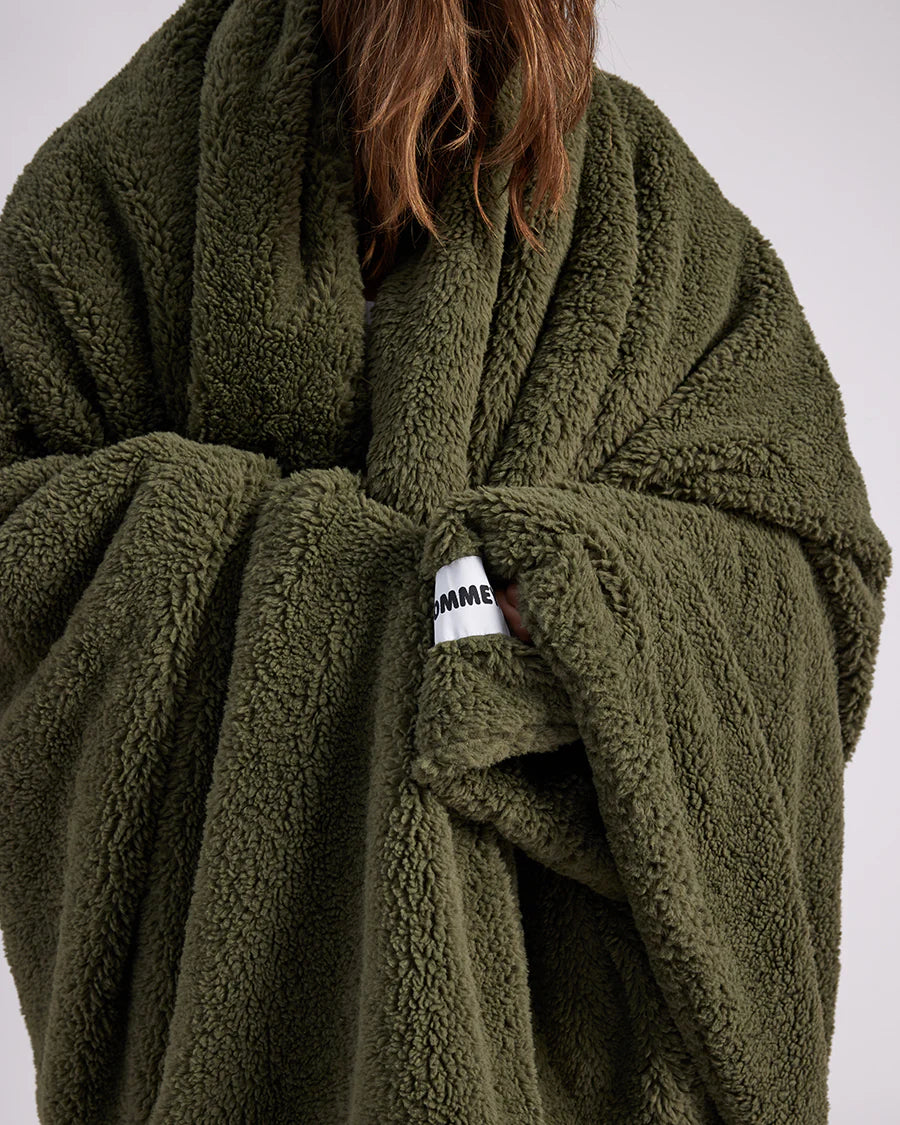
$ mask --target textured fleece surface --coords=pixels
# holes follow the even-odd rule
[[[590,108],[565,140],[574,173],[565,211],[537,224],[546,255],[513,237],[501,168],[481,182],[493,231],[478,216],[469,176],[450,181],[438,208],[446,240],[427,242],[384,280],[367,354],[350,151],[312,2],[188,0],[87,104],[48,138],[18,178],[0,222],[0,925],[33,1048],[41,1122],[282,1125],[819,1125],[824,1122],[839,959],[843,775],[866,718],[891,558],[848,444],[841,395],[775,250],[702,168],[662,111],[632,83],[596,70]],[[480,554],[493,584],[515,578],[533,646],[497,633],[431,645],[434,572],[467,553]],[[517,72],[504,85],[494,125],[515,120]]]

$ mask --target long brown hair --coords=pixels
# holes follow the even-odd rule
[[[322,31],[333,56],[353,125],[357,196],[363,216],[367,247],[361,263],[370,282],[376,283],[391,264],[404,228],[415,222],[440,241],[433,207],[447,178],[465,167],[475,139],[477,146],[472,166],[475,198],[482,218],[490,225],[478,196],[479,168],[512,162],[508,184],[510,213],[518,235],[543,250],[524,215],[524,190],[530,174],[536,173],[529,220],[533,221],[542,204],[555,215],[567,190],[570,169],[562,138],[578,122],[590,99],[593,59],[597,38],[593,0],[322,0]],[[514,128],[485,156],[487,122],[503,81],[517,63],[521,63],[521,111]]]

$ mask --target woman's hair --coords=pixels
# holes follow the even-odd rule
[[[542,204],[555,215],[567,190],[571,170],[562,139],[583,115],[590,98],[596,37],[594,0],[359,0],[321,0],[323,33],[334,58],[353,128],[356,189],[369,230],[363,265],[375,277],[392,260],[402,229],[410,215],[439,240],[432,205],[448,177],[466,165],[474,140],[473,181],[478,212],[490,227],[478,194],[479,167],[512,162],[508,183],[510,211],[516,231],[537,249],[544,249],[526,222],[523,204],[524,187],[532,171],[536,172],[529,220]],[[516,62],[521,62],[521,117],[490,153],[484,154],[487,124],[499,87]]]

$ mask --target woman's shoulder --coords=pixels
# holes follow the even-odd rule
[[[663,109],[643,88],[619,75],[602,69],[595,62],[593,66],[592,105],[598,118],[613,116],[621,129],[635,142],[665,144],[683,148],[689,152],[686,142],[669,116]]]
[[[591,117],[586,158],[590,161],[606,161],[611,146],[619,150],[618,162],[624,161],[635,185],[639,183],[644,204],[653,206],[664,196],[673,199],[676,195],[687,209],[701,208],[716,216],[716,221],[730,225],[735,223],[745,231],[750,221],[741,209],[727,198],[714,176],[701,161],[672,119],[645,89],[617,74],[603,70],[594,62],[593,87],[589,112]]]

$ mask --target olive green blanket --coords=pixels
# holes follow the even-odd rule
[[[188,0],[88,103],[46,140],[16,182],[0,222],[0,924],[33,1049],[40,1120],[50,1123],[389,1125],[804,1125],[824,1122],[839,958],[843,774],[867,715],[891,557],[848,442],[840,393],[776,251],[703,169],[662,111],[632,83],[596,69],[590,108],[565,141],[573,172],[566,209],[536,223],[546,254],[513,237],[502,168],[481,180],[492,233],[478,215],[469,174],[449,181],[438,210],[446,240],[420,246],[382,285],[367,352],[349,133],[318,24],[319,4],[291,0]],[[532,645],[496,629],[434,643],[434,614],[456,610],[434,594],[439,569],[472,555],[495,586],[515,578]],[[491,128],[515,121],[517,70],[505,82]],[[496,614],[486,584],[466,592]]]

